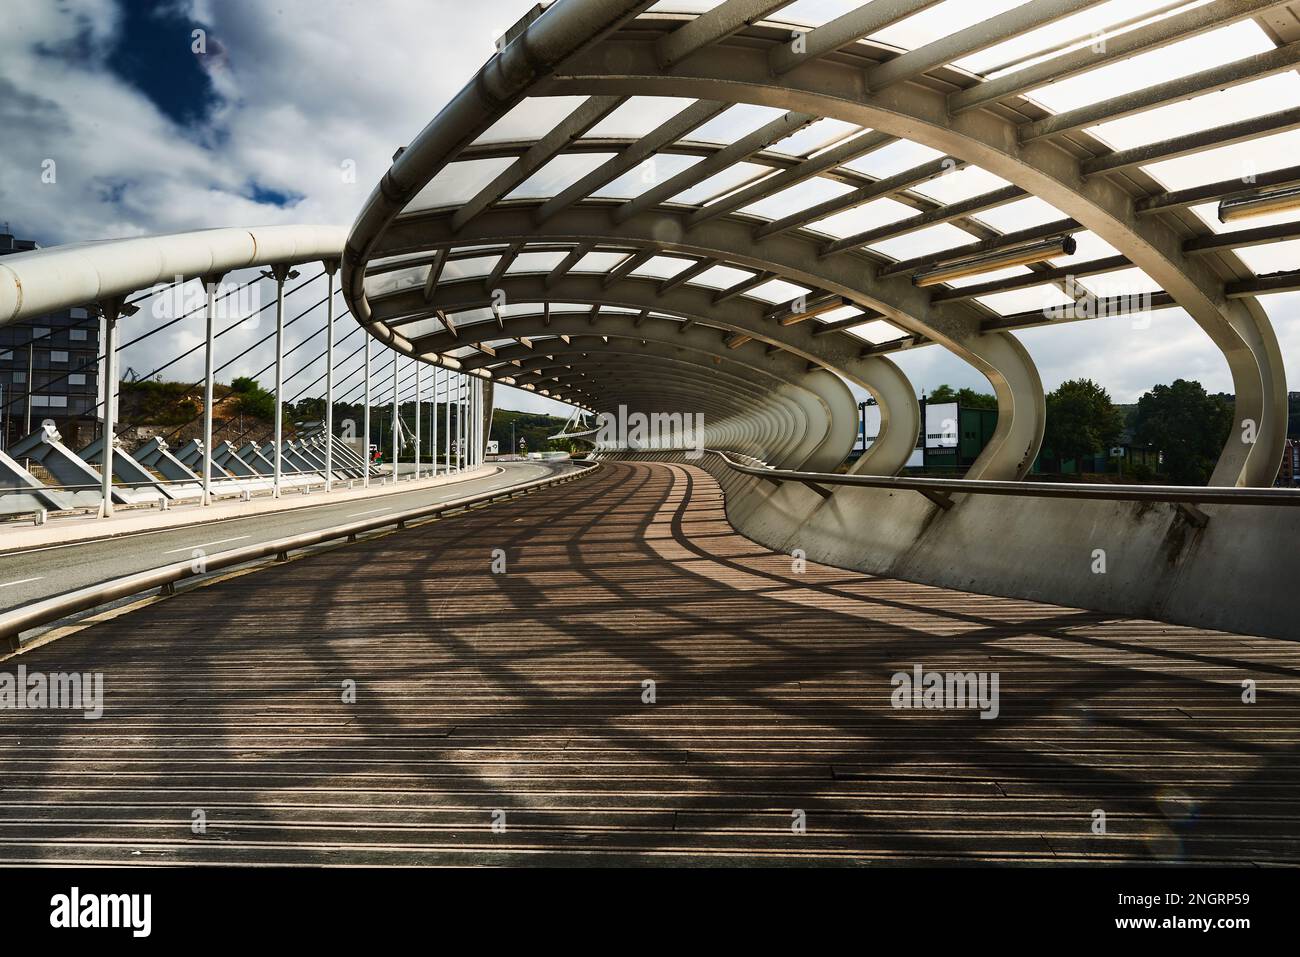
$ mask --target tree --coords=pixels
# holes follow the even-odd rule
[[[1081,459],[1107,450],[1116,444],[1123,430],[1123,417],[1104,388],[1089,379],[1077,379],[1065,382],[1046,397],[1045,448],[1060,461]]]
[[[1173,481],[1179,484],[1202,485],[1207,482],[1215,463],[1231,432],[1234,411],[1227,397],[1208,395],[1200,382],[1178,379],[1170,385],[1156,385],[1139,400],[1135,423],[1135,434],[1138,441],[1148,443],[1163,453],[1165,470]]]
[[[296,421],[324,421],[326,408],[326,400],[322,397],[309,397],[300,400],[292,405],[291,417]],[[285,409],[289,409],[287,403]]]
[[[964,408],[992,409],[996,410],[998,406],[997,398],[994,394],[977,392],[967,386],[955,391],[950,385],[945,383],[940,385],[931,392],[926,399],[927,403],[936,403],[957,402]]]
[[[264,420],[274,419],[275,398],[272,393],[264,389],[251,377],[238,377],[231,382],[231,389],[236,397],[236,410],[240,413]]]

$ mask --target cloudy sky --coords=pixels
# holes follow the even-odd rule
[[[397,148],[407,143],[492,53],[494,40],[533,5],[529,0],[276,0],[5,0],[0,50],[0,216],[17,236],[49,244],[233,225],[288,223],[350,223]],[[1231,390],[1225,363],[1202,332],[1179,309],[1154,312],[1146,329],[1129,321],[1079,323],[1022,333],[1049,389],[1077,375],[1096,378],[1120,401],[1133,401],[1153,384],[1181,376],[1200,379],[1212,391]],[[1300,104],[1300,80],[1292,73],[1162,111],[1160,118],[1111,124],[1100,133],[1117,146],[1265,112]],[[1249,22],[1192,50],[1171,50],[1163,61],[1136,69],[1186,73],[1265,49],[1259,29]],[[896,357],[919,391],[945,382],[987,389],[982,376],[941,349],[926,348]],[[122,365],[144,373],[202,340],[198,318],[178,326],[166,346],[154,339],[128,350]],[[1277,326],[1292,381],[1300,381],[1294,357],[1300,344],[1300,297],[1289,293],[1262,299]],[[1225,177],[1246,160],[1225,154],[1157,170],[1172,188]],[[1044,91],[1041,99],[1057,110],[1099,98],[1095,80]],[[1285,134],[1254,160],[1261,170],[1292,163],[1300,134]],[[925,40],[924,31],[953,29],[951,14],[940,12],[888,39],[906,46]],[[1296,243],[1258,249],[1256,271],[1295,267]],[[222,359],[233,357],[268,332],[266,323],[240,328],[222,340]],[[800,0],[787,13],[813,21],[843,11],[847,0]],[[267,343],[232,365],[223,377],[257,371],[271,359]],[[556,409],[556,403],[504,389],[499,405]],[[325,296],[320,280],[290,300],[291,316]],[[167,377],[201,376],[198,354],[168,370]],[[320,327],[314,314],[289,332],[291,346]],[[1015,51],[994,51],[969,68],[987,69]],[[290,385],[307,388],[324,369],[319,363]],[[140,331],[163,320],[146,310],[133,320]],[[986,0],[983,15],[1014,5],[1019,0]],[[1010,206],[998,228],[1020,225]],[[356,332],[341,350],[348,353],[362,341]],[[1132,76],[1112,80],[1116,90],[1133,84]],[[344,315],[339,337],[356,329]],[[198,28],[206,52],[193,53]],[[1122,0],[1155,8],[1160,0]],[[315,355],[311,341],[297,355]]]

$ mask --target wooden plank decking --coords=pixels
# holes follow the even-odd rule
[[[1293,644],[958,592],[809,565],[806,572],[730,530],[716,485],[699,469],[613,462],[587,480],[217,582],[119,617],[0,663],[0,670],[103,671],[107,705],[99,722],[64,711],[0,711],[0,863],[307,863],[354,864],[1047,862],[1300,862],[1300,658]],[[890,675],[918,664],[935,671],[998,671],[1001,715],[892,709]],[[1258,681],[1258,703],[1241,703],[1241,679]],[[506,551],[507,573],[492,574],[493,548]],[[1107,814],[1107,835],[1091,832],[1096,809]],[[207,833],[191,833],[194,810],[205,812]],[[357,682],[356,703],[342,702],[346,680]],[[656,703],[643,703],[644,680],[655,681]],[[791,829],[798,810],[806,814],[806,834]],[[495,811],[504,811],[505,832],[492,830]]]

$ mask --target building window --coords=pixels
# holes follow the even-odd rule
[[[64,395],[54,395],[48,397],[47,406],[55,408],[66,408],[68,403],[68,398]]]
[[[86,384],[86,378],[85,374],[76,373],[68,375],[68,385],[82,385]]]
[[[26,371],[14,371],[12,377],[13,384],[26,384]]]
[[[87,341],[87,330],[74,328],[70,330],[70,341]]]
[[[14,357],[12,351],[5,351],[0,353],[0,361],[12,361]]]
[[[54,350],[49,353],[49,361],[52,363],[67,363],[68,359],[68,351],[62,351]]]
[[[32,339],[38,339],[46,337],[50,334],[50,329],[46,327],[33,327],[32,334]]]
[[[41,395],[32,395],[30,398],[30,403],[33,408],[43,408],[49,405],[48,397]]]

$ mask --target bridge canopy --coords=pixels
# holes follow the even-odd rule
[[[849,382],[869,392],[882,409],[881,435],[855,468],[870,474],[898,473],[914,446],[920,422],[914,388],[889,355],[918,346],[945,347],[987,376],[999,400],[999,427],[969,477],[1021,478],[1039,450],[1045,417],[1042,381],[1016,330],[1180,307],[1202,328],[1231,371],[1239,419],[1252,422],[1258,441],[1225,446],[1214,484],[1271,484],[1285,439],[1286,387],[1278,341],[1257,294],[1300,288],[1294,263],[1300,168],[1287,163],[1300,127],[1299,22],[1290,4],[1261,0],[988,0],[872,0],[864,2],[564,0],[534,9],[501,38],[498,52],[396,158],[353,225],[344,259],[344,290],[354,314],[376,335],[404,353],[586,407],[704,413],[710,442],[793,467],[839,463],[857,434]]]

